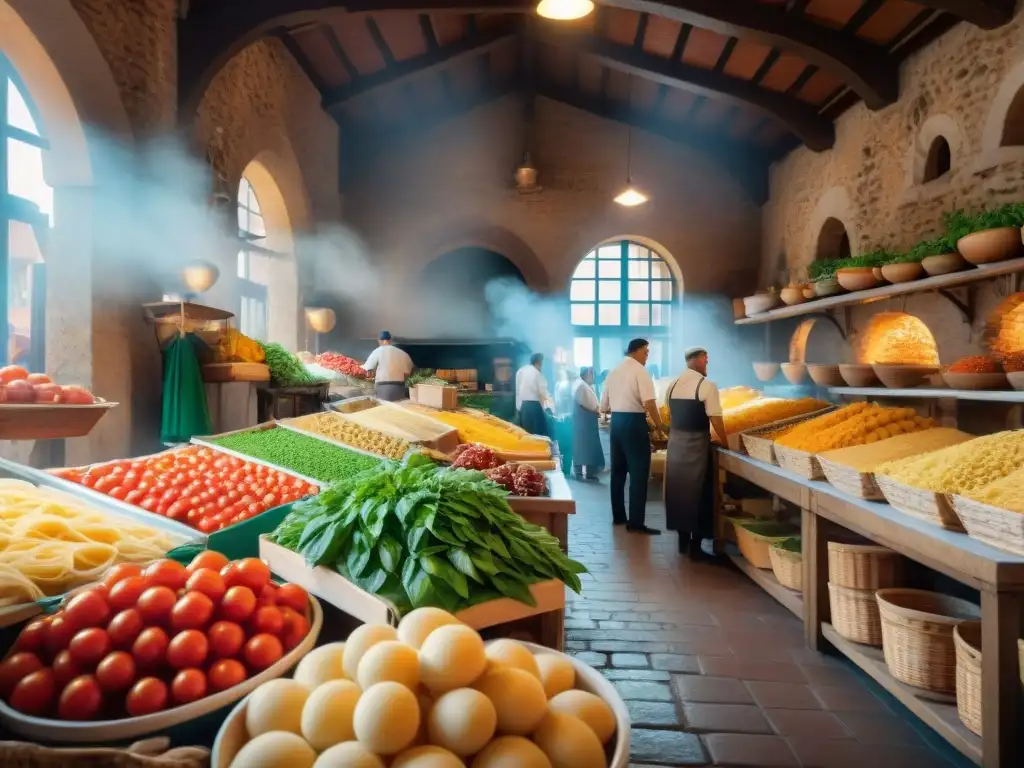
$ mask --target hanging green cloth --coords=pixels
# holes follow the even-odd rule
[[[165,443],[177,443],[188,442],[193,435],[208,435],[213,429],[208,409],[204,384],[192,334],[187,334],[173,339],[163,350],[163,392],[161,441]]]

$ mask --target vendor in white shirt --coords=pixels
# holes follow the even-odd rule
[[[375,380],[375,394],[378,399],[386,401],[400,401],[408,398],[408,390],[405,382],[414,369],[412,360],[408,354],[392,344],[392,335],[386,330],[380,333],[378,348],[373,351],[362,366],[367,372],[376,371]]]
[[[604,383],[600,410],[611,413],[610,446],[611,469],[610,488],[613,523],[617,525],[625,524],[630,531],[657,536],[661,531],[645,526],[645,511],[651,461],[651,446],[647,420],[648,415],[659,430],[663,427],[657,405],[654,382],[645,367],[649,354],[649,345],[646,339],[635,339],[629,342],[625,359],[609,373]],[[625,486],[628,475],[630,486],[628,520],[625,505]]]
[[[541,371],[544,359],[542,354],[535,353],[531,355],[529,364],[524,366],[517,371],[515,384],[516,398],[516,407],[519,417],[519,425],[530,434],[550,436],[544,410],[553,410],[554,404],[548,393],[547,382]]]
[[[573,462],[575,466],[576,479],[596,481],[599,473],[604,469],[605,463],[604,451],[600,439],[598,420],[599,403],[594,388],[595,373],[593,367],[583,367],[580,372],[580,376],[573,384],[572,396],[573,400]]]
[[[686,369],[667,390],[665,402],[671,414],[664,486],[667,527],[678,532],[680,553],[688,552],[691,558],[698,559],[703,555],[713,555],[713,481],[710,470],[710,439],[712,427],[721,443],[726,440],[718,387],[707,378],[708,352],[702,347],[691,347],[685,351]]]

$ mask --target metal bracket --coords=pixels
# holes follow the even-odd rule
[[[975,310],[974,292],[968,288],[966,302],[962,301],[953,293],[951,289],[938,289],[937,293],[947,299],[962,314],[964,321],[969,325],[973,325]]]

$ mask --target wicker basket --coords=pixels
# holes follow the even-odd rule
[[[965,528],[959,519],[947,495],[908,486],[881,475],[876,475],[875,480],[890,505],[903,513],[953,531],[965,532]]]
[[[958,714],[965,726],[978,736],[982,736],[982,681],[981,664],[982,660],[981,631],[981,622],[969,621],[957,625],[954,629],[953,635],[956,657],[956,693]]]
[[[819,454],[818,462],[828,482],[839,490],[859,498],[867,500],[884,500],[884,495],[876,483],[873,472],[861,472],[848,466],[836,463],[823,458]]]
[[[732,519],[736,535],[737,545],[744,558],[752,565],[758,568],[767,570],[772,568],[772,563],[770,555],[770,548],[772,544],[792,537],[795,531],[787,530],[788,526],[766,521],[745,521]],[[758,525],[758,522],[766,530],[774,533],[763,533],[749,530],[746,525]]]
[[[872,591],[899,586],[902,567],[902,557],[897,553],[885,547],[874,545],[867,545],[829,541],[827,545],[828,555],[829,583],[848,589],[867,590]]]
[[[953,629],[959,622],[981,618],[978,607],[966,601],[938,593],[911,589],[881,589],[876,594],[882,625],[883,653],[890,673],[897,679],[911,686],[944,694],[954,694],[956,689],[956,654],[953,641]]]
[[[769,549],[769,555],[773,573],[781,585],[792,590],[802,592],[802,582],[803,566],[802,551],[784,548],[789,540],[784,540],[771,545]]]
[[[762,436],[788,426],[792,426],[804,422],[835,410],[838,406],[829,406],[829,407],[807,414],[791,417],[767,424],[740,434],[746,452],[750,457],[763,462],[779,466],[779,462],[774,453],[775,442]]]
[[[774,450],[779,466],[796,474],[808,480],[821,480],[825,478],[822,468],[815,455],[808,452],[782,446],[776,443]]]
[[[1024,556],[1024,515],[995,507],[957,495],[952,497],[952,504],[958,518],[963,524],[969,536],[1005,551]]]
[[[878,647],[882,645],[882,630],[878,607],[874,591],[851,589],[828,583],[831,619],[831,623],[839,635],[851,641]]]

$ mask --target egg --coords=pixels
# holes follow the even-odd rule
[[[350,634],[346,643],[343,658],[343,669],[346,677],[351,680],[357,680],[358,666],[364,654],[374,645],[380,642],[395,640],[397,636],[395,629],[387,625],[364,624],[356,629]]]
[[[313,768],[386,768],[384,761],[358,742],[348,741],[333,746],[321,753]]]
[[[292,677],[297,681],[305,684],[312,690],[321,684],[330,680],[341,679],[345,677],[343,662],[345,643],[337,642],[318,647],[309,652],[299,663]]]
[[[529,735],[535,730],[548,712],[548,701],[540,681],[529,673],[517,668],[509,667],[497,667],[490,670],[473,686],[492,701],[496,711],[498,732],[503,734],[520,735]]]
[[[301,734],[316,751],[322,751],[338,743],[349,741],[355,738],[353,723],[355,707],[361,695],[361,688],[356,684],[347,680],[331,680],[317,687],[309,696],[302,711],[301,722]]]
[[[434,630],[423,643],[419,653],[421,682],[433,693],[441,693],[470,685],[483,673],[487,663],[482,639],[476,631],[464,624],[442,626]]]
[[[525,738],[517,736],[503,736],[492,741],[475,757],[470,768],[551,768],[551,764],[544,752],[534,743]]]
[[[497,716],[494,704],[482,692],[469,688],[461,688],[446,693],[436,700],[429,713],[428,732],[431,744],[441,746],[460,756],[473,755],[486,745],[494,735],[497,723]]]
[[[507,639],[499,639],[488,644],[485,648],[485,655],[492,666],[507,666],[521,669],[540,679],[540,672],[533,653],[516,641]]]
[[[375,684],[363,692],[356,705],[353,718],[354,730],[357,740],[377,755],[394,755],[400,753],[412,743],[419,729],[421,716],[418,702],[415,693],[398,683],[389,681]]]
[[[281,731],[270,731],[261,734],[252,739],[240,749],[231,764],[231,768],[312,768],[317,759],[316,752],[299,736],[293,733]]]
[[[361,688],[365,689],[379,682],[390,681],[398,682],[413,691],[417,689],[419,682],[419,658],[416,650],[403,642],[395,640],[380,642],[370,647],[363,656],[358,666],[357,679]]]
[[[575,688],[575,670],[571,662],[562,655],[546,654],[538,654],[535,658],[540,674],[540,679],[548,698],[553,698],[556,694]]]
[[[533,736],[533,740],[549,759],[553,768],[596,768],[607,765],[604,751],[597,737],[591,728],[578,718],[553,711],[545,718]]]
[[[461,623],[455,616],[438,608],[430,607],[423,607],[412,611],[402,618],[397,629],[397,639],[417,650],[420,649],[424,641],[432,631],[442,626]]]
[[[464,762],[449,751],[437,746],[419,746],[406,751],[397,757],[391,765],[391,768],[464,768]]]
[[[558,694],[549,701],[549,710],[577,717],[591,728],[602,744],[607,744],[616,731],[616,723],[615,716],[610,706],[601,698],[591,693],[580,690],[569,690]]]
[[[303,684],[292,679],[282,678],[267,682],[260,686],[250,695],[245,714],[245,723],[250,739],[271,731],[286,731],[297,735],[301,734],[301,722],[303,709],[311,691]]]

